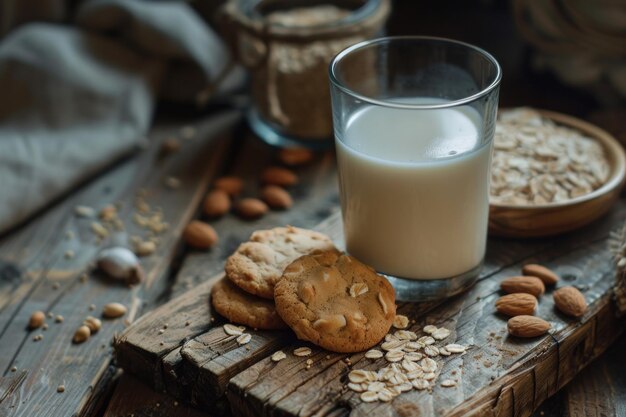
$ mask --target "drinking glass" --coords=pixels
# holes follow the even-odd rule
[[[340,52],[330,64],[330,73],[333,121],[338,164],[342,214],[347,251],[388,278],[396,290],[397,300],[420,301],[449,297],[470,287],[479,276],[485,253],[488,221],[490,166],[501,70],[495,58],[480,48],[459,41],[430,37],[388,37],[358,43]]]

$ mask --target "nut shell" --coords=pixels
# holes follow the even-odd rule
[[[220,217],[226,214],[230,210],[231,204],[230,198],[227,192],[223,190],[219,189],[215,189],[208,193],[204,200],[203,207],[203,211],[205,215],[211,218],[215,218]]]
[[[582,293],[577,288],[570,286],[560,288],[554,292],[553,297],[556,306],[558,310],[567,315],[573,317],[578,318],[583,316],[587,309],[587,303]]]
[[[274,209],[278,209],[282,210],[290,208],[293,204],[293,201],[290,195],[287,191],[280,187],[275,185],[268,185],[263,188],[261,192],[261,196],[262,200],[266,202],[268,206]]]
[[[537,300],[533,295],[525,293],[513,293],[501,297],[495,302],[496,310],[500,313],[512,317],[520,315],[532,315],[536,309],[537,305]]]
[[[259,218],[266,214],[269,209],[267,205],[262,201],[258,199],[254,198],[246,198],[239,201],[236,206],[236,210],[239,215],[243,218],[248,219],[254,219]]]
[[[127,307],[122,304],[115,302],[113,303],[109,303],[103,306],[102,316],[109,319],[113,318],[117,318],[123,316],[127,311]]]
[[[507,324],[508,332],[513,336],[527,338],[537,337],[543,335],[550,329],[551,325],[546,321],[538,317],[527,315],[519,315],[509,319]]]
[[[513,277],[509,277],[501,282],[501,289],[505,292],[510,294],[513,293],[526,293],[531,294],[538,298],[540,296],[545,292],[545,286],[542,280],[536,277],[524,276],[517,276]]]
[[[29,320],[28,327],[30,329],[36,329],[40,327],[44,324],[45,320],[45,314],[41,311],[36,311],[34,312],[33,312]]]
[[[183,240],[190,246],[197,249],[208,249],[214,246],[218,240],[218,236],[214,228],[210,224],[195,220],[188,224],[183,232]]]
[[[541,265],[535,264],[528,264],[523,266],[522,271],[523,275],[536,277],[542,280],[545,285],[555,285],[559,280],[559,276],[548,268]]]
[[[286,168],[280,167],[269,167],[263,171],[261,176],[262,182],[266,184],[271,184],[286,187],[292,186],[298,183],[298,178],[296,174],[292,171]]]
[[[238,177],[234,176],[226,176],[217,179],[214,183],[214,188],[222,190],[232,197],[235,197],[239,195],[243,189],[244,184],[242,179]]]

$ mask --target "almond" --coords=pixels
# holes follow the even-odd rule
[[[45,314],[41,311],[36,311],[34,312],[33,312],[29,320],[28,328],[31,329],[36,329],[40,327],[44,324],[45,320]]]
[[[541,265],[535,264],[528,264],[523,266],[522,271],[523,275],[536,277],[542,280],[545,285],[552,285],[556,284],[559,280],[559,276],[548,268]]]
[[[587,309],[587,303],[582,293],[577,288],[570,286],[560,288],[554,292],[553,296],[555,304],[558,310],[569,316],[577,318],[583,316]]]
[[[313,152],[305,148],[284,148],[279,153],[279,160],[284,164],[290,166],[294,166],[303,165],[309,163],[313,158]]]
[[[269,167],[263,171],[261,178],[263,183],[276,185],[284,187],[288,187],[294,185],[298,182],[298,178],[296,174],[292,171],[288,169],[280,167]]]
[[[498,312],[511,317],[521,315],[532,315],[537,307],[537,300],[533,295],[525,293],[513,293],[501,297],[496,301],[495,305]]]
[[[187,225],[183,233],[183,240],[190,246],[197,249],[208,249],[214,246],[218,240],[217,234],[213,227],[206,223],[200,221],[194,220]]]
[[[89,327],[85,325],[81,325],[76,331],[73,337],[73,343],[78,344],[82,343],[89,339],[90,335],[91,335],[91,331]]]
[[[539,336],[545,334],[551,327],[548,322],[538,317],[527,315],[519,315],[509,319],[507,325],[509,334],[518,337],[530,338]]]
[[[120,303],[115,302],[109,303],[103,306],[102,316],[106,318],[117,318],[123,316],[127,311],[127,307]]]
[[[221,217],[225,214],[230,210],[231,204],[230,198],[227,192],[220,189],[216,189],[209,192],[205,198],[203,205],[203,210],[205,215],[211,218]]]
[[[234,176],[226,176],[218,179],[214,182],[214,188],[222,190],[232,197],[235,197],[240,194],[243,188],[243,181],[241,178]]]
[[[506,279],[501,282],[501,289],[507,293],[527,293],[538,297],[545,292],[545,287],[543,281],[537,277],[521,276],[517,276],[515,277],[511,277]]]
[[[264,215],[268,210],[268,206],[262,201],[258,199],[254,198],[246,198],[239,201],[236,206],[236,210],[238,214],[242,217],[246,219],[255,219],[260,217]]]
[[[89,316],[84,320],[83,325],[87,326],[90,330],[91,334],[98,332],[100,329],[102,324],[100,320],[94,317],[90,316]]]
[[[290,195],[287,191],[280,187],[275,185],[267,185],[262,189],[261,193],[261,197],[271,208],[276,209],[287,209],[291,207],[293,203],[293,201]]]

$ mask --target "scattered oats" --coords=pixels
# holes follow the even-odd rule
[[[382,343],[381,348],[385,351],[389,351],[396,350],[402,348],[406,343],[407,345],[407,341],[403,340],[393,340],[386,342]]]
[[[49,324],[45,323],[42,325],[42,330],[45,331],[47,330],[49,326],[47,325]]]
[[[100,219],[106,222],[107,222],[111,221],[117,217],[117,208],[113,205],[107,205],[100,210],[99,215]]]
[[[96,309],[96,305],[95,304],[91,304],[89,307],[89,308],[90,311],[94,311]]]
[[[38,341],[43,340],[43,338],[44,338],[42,334],[39,334],[33,337],[33,341],[37,342]]]
[[[365,353],[365,357],[369,359],[378,359],[383,357],[383,353],[380,351],[375,349],[371,349],[373,350],[370,350]]]
[[[353,383],[351,382],[347,384],[347,385],[350,390],[357,392],[362,392],[366,390],[367,389],[363,387],[362,384],[358,383]]]
[[[313,363],[313,360],[311,359],[307,359],[306,361],[306,365],[310,367]]]
[[[423,379],[414,379],[412,382],[413,387],[418,390],[423,390],[428,388],[430,384],[429,383],[427,380]]]
[[[451,354],[452,353],[445,348],[446,347],[442,347],[440,348],[439,349],[439,354],[443,356],[450,356]]]
[[[361,400],[364,402],[373,402],[378,400],[378,394],[374,392],[366,391],[360,395]]]
[[[57,387],[57,392],[59,393],[63,393],[65,390],[65,386],[62,384]]]
[[[425,346],[423,343],[411,341],[412,342],[408,342],[403,348],[406,352],[413,352],[423,348]]]
[[[405,354],[403,351],[399,350],[389,350],[385,355],[385,359],[390,362],[398,362],[402,360]]]
[[[56,290],[60,288],[60,283],[56,282],[54,283],[53,283],[52,287],[55,291]]]
[[[389,342],[390,341],[394,341],[399,339],[393,334],[389,333],[385,335],[385,341]]]
[[[181,182],[178,178],[171,176],[169,176],[165,178],[164,183],[165,186],[171,189],[177,189],[181,186]]]
[[[159,335],[163,334],[165,331],[164,329],[159,329],[158,332]]]
[[[251,335],[247,333],[244,333],[239,336],[238,336],[236,340],[239,345],[244,345],[250,342],[251,340]]]
[[[282,351],[280,350],[276,352],[271,356],[271,360],[274,362],[278,362],[286,358],[286,354]]]
[[[148,240],[144,241],[138,241],[134,243],[134,251],[137,256],[148,256],[154,253],[156,249],[156,245],[155,242]]]
[[[95,216],[95,211],[92,207],[79,205],[74,208],[74,210],[75,214],[79,217],[87,218],[91,218]]]
[[[420,366],[414,362],[406,359],[403,359],[401,364],[403,369],[408,372],[412,372],[416,371],[421,370]]]
[[[414,332],[405,330],[399,330],[395,332],[395,336],[400,340],[413,340],[417,339],[417,335]]]
[[[362,383],[368,381],[368,375],[367,371],[363,370],[352,370],[348,375],[348,379],[353,383]]]
[[[298,347],[300,348],[296,348],[293,352],[294,355],[300,357],[305,357],[311,355],[312,352],[310,348],[308,347]]]
[[[420,367],[419,369],[407,373],[406,375],[409,380],[414,380],[423,377],[424,373],[421,369]]]
[[[435,346],[426,346],[424,349],[424,353],[429,356],[432,357],[438,356],[439,354],[439,349]]]
[[[419,338],[417,342],[423,344],[424,346],[429,345],[431,345],[435,343],[435,339],[433,337],[429,336],[421,336],[423,337]]]
[[[393,321],[393,327],[394,327],[398,329],[405,329],[409,324],[409,318],[404,315],[396,315]]]
[[[433,325],[426,325],[423,329],[424,332],[428,334],[431,334],[437,330],[437,327]]]
[[[368,287],[365,283],[359,282],[361,283],[356,283],[351,286],[350,289],[350,295],[355,298],[368,292]]]
[[[53,318],[54,316],[55,315],[51,312],[48,312],[47,315],[48,318]]]
[[[12,366],[10,370],[11,372],[15,372],[19,369],[15,366],[14,366],[13,367]]]
[[[373,392],[378,392],[386,387],[385,383],[378,381],[374,381],[376,382],[370,382],[367,387],[367,390]]]
[[[404,359],[415,362],[419,361],[423,358],[423,354],[418,352],[409,352],[405,353]]]
[[[435,372],[437,368],[437,362],[434,360],[428,357],[424,358],[420,361],[420,365],[423,371],[427,373],[431,372]]]
[[[231,336],[238,336],[242,335],[242,334],[245,329],[245,328],[228,323],[224,324],[223,328],[226,334],[230,335]]]
[[[440,385],[443,387],[453,387],[457,384],[455,380],[447,379],[445,380],[443,380]]]
[[[407,392],[412,390],[413,388],[413,384],[410,382],[405,382],[401,384],[399,384],[396,388],[401,392]]]
[[[64,257],[67,259],[71,259],[75,257],[75,254],[73,250],[68,250],[64,253]]]
[[[60,323],[62,323],[64,321],[64,317],[61,315],[57,315],[55,318],[55,322]]]
[[[434,372],[426,372],[428,373],[423,373],[425,374],[421,377],[424,379],[429,381],[435,379],[436,377],[436,373]]]
[[[377,398],[379,401],[388,402],[392,400],[394,396],[392,392],[391,391],[387,389],[384,389],[377,393]]]
[[[109,231],[102,224],[98,222],[92,222],[91,225],[91,230],[99,237],[103,239],[107,237],[109,235]]]
[[[445,346],[445,348],[446,350],[451,353],[462,353],[466,351],[466,347],[462,345],[458,344],[449,344]]]
[[[432,337],[437,340],[442,340],[448,337],[450,334],[451,333],[449,329],[443,328],[438,328],[437,330],[432,333]]]

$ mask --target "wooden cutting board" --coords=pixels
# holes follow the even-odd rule
[[[225,322],[211,311],[209,297],[211,285],[222,276],[217,276],[142,317],[115,340],[115,349],[119,365],[156,389],[217,415],[231,413],[237,416],[359,416],[364,415],[435,416],[528,416],[548,397],[562,387],[615,340],[624,327],[624,321],[617,320],[611,297],[614,274],[613,258],[608,248],[610,232],[621,227],[626,219],[626,202],[622,198],[608,216],[584,229],[558,238],[529,241],[490,239],[484,268],[478,283],[466,293],[441,303],[399,303],[399,312],[417,321],[410,328],[419,334],[424,325],[433,324],[451,329],[453,333],[447,340],[472,346],[465,355],[446,357],[438,381],[448,378],[458,379],[456,387],[446,388],[436,385],[431,391],[412,391],[402,394],[389,403],[364,403],[344,385],[350,369],[378,369],[386,364],[384,359],[373,361],[358,354],[335,354],[313,347],[313,355],[307,358],[296,357],[290,353],[294,348],[305,345],[288,332],[252,331],[252,342],[239,347],[233,337],[225,334],[221,326]],[[539,338],[524,340],[507,337],[505,318],[495,313],[494,302],[500,296],[499,283],[506,277],[520,274],[521,266],[530,262],[544,264],[563,276],[560,285],[573,285],[582,290],[591,307],[581,320],[571,320],[555,310],[550,290],[541,298],[536,315],[548,320],[552,326],[550,334]],[[337,212],[317,228],[342,245],[340,217]],[[288,353],[288,358],[276,364],[268,357],[279,348]],[[306,369],[306,359],[313,359],[311,369]]]

